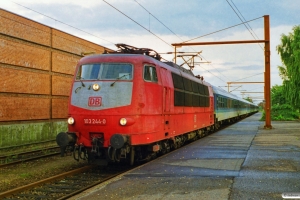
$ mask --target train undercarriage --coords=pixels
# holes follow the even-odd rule
[[[125,141],[120,142],[122,146],[114,145],[110,146],[107,148],[103,148],[101,141],[94,139],[92,141],[92,147],[86,147],[82,145],[78,145],[75,143],[76,139],[76,135],[73,133],[68,133],[62,132],[58,134],[56,140],[58,144],[61,148],[61,156],[64,156],[66,152],[72,153],[75,160],[86,160],[90,163],[101,165],[106,165],[110,162],[126,162],[132,165],[136,163],[144,162],[165,154],[180,147],[189,142],[194,141],[203,137],[207,135],[215,130],[215,126],[211,126],[203,129],[197,130],[181,135],[170,138],[150,144],[146,145],[142,145],[132,146]]]
[[[119,139],[111,141],[111,145],[107,148],[103,148],[103,141],[99,138],[93,138],[91,144],[92,142],[92,147],[86,147],[82,145],[76,145],[76,137],[77,137],[75,133],[66,133],[62,132],[58,134],[56,140],[58,144],[61,148],[61,157],[67,152],[71,152],[75,160],[86,160],[90,163],[101,165],[108,165],[108,163],[112,163],[125,162],[131,165],[142,162],[148,161],[157,157],[163,155],[184,145],[189,142],[194,141],[203,137],[217,130],[222,126],[226,124],[231,124],[247,116],[249,114],[220,121],[216,120],[214,125],[177,136],[160,141],[151,144],[143,145],[139,145],[133,146],[128,143],[126,137],[122,135],[118,134],[115,138]]]

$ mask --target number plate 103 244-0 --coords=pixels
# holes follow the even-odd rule
[[[88,119],[84,119],[84,124],[89,125],[106,125],[106,119],[100,119],[90,118]]]

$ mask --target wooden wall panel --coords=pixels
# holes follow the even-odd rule
[[[52,117],[53,119],[66,118],[68,117],[68,100],[67,98],[65,99],[52,99]]]
[[[72,84],[73,77],[67,77],[57,76],[53,75],[52,78],[52,95],[58,95],[65,96],[69,96],[71,88],[71,84]]]
[[[48,46],[50,46],[51,39],[50,35],[51,31],[50,27],[41,24],[25,18],[12,13],[8,12],[4,10],[0,9],[0,33],[1,33],[26,40],[34,42],[40,44]]]
[[[50,51],[45,50],[41,49],[31,46],[11,41],[3,39],[0,38],[0,62],[8,64],[20,66],[30,68],[45,70],[49,70],[50,68]]]
[[[61,49],[62,50],[73,53],[78,55],[82,55],[82,53],[91,52],[100,53],[104,52],[104,47],[102,47],[93,43],[89,42],[85,40],[71,35],[58,30],[53,29],[52,34],[52,44],[53,48]]]
[[[0,96],[0,121],[24,120],[28,120],[49,119],[50,117],[49,109],[50,107],[50,99],[46,98],[36,98],[14,97],[4,97]]]
[[[73,55],[67,55],[55,52],[53,52],[52,55],[52,71],[61,73],[73,75],[74,74],[77,63],[81,57]]]
[[[1,76],[0,81],[0,92],[17,93],[39,94],[45,94],[49,95],[50,93],[50,75],[46,74],[42,74],[34,72],[30,72],[21,70],[5,68],[0,66],[0,72]]]

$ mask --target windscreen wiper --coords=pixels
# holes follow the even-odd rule
[[[82,77],[78,77],[80,78],[79,80],[81,83],[83,88],[84,86],[85,88],[85,85],[81,79],[84,79]],[[80,91],[81,87],[82,86],[80,86],[76,88],[75,93],[77,93],[79,89]]]
[[[85,85],[81,79],[83,79],[85,78],[80,77],[80,79],[79,79],[82,84],[83,87],[85,87]]]
[[[125,74],[117,78],[116,79],[110,86],[113,86],[116,82],[118,80],[126,76],[129,76],[131,74],[129,73],[127,74]]]

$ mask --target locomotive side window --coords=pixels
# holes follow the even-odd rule
[[[174,94],[175,98],[174,99],[174,106],[184,106],[185,102],[185,94],[184,92],[176,91],[175,89]]]
[[[76,76],[76,80],[117,80],[121,79],[130,80],[132,79],[132,74],[133,68],[131,64],[123,63],[97,63],[93,64],[86,64],[81,66],[78,71]]]
[[[199,93],[203,95],[205,95],[204,87],[205,86],[201,84],[197,85],[199,86]]]
[[[184,99],[185,97],[184,102],[185,100],[184,106],[193,106],[193,94],[186,92],[185,93]]]
[[[209,107],[210,104],[209,99],[209,93],[208,86],[193,81],[187,78],[183,77],[178,74],[172,73],[172,76],[174,88],[174,106],[201,107]]]
[[[157,74],[156,69],[154,66],[144,66],[144,80],[152,82],[158,82]]]
[[[209,94],[208,87],[204,85],[203,84],[204,90],[204,94],[208,96]]]
[[[186,78],[183,78],[183,80],[185,91],[189,91],[192,92],[193,91],[192,86],[192,81]]]
[[[184,89],[182,76],[178,75],[174,73],[172,73],[173,85],[174,83],[174,88],[180,89]]]
[[[194,94],[195,93],[199,93],[198,83],[193,81],[192,82],[192,86]]]

